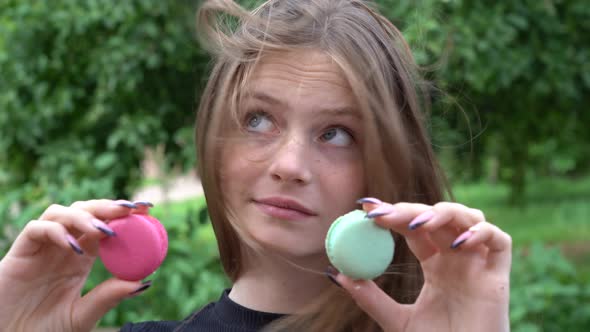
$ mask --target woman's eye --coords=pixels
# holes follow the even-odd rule
[[[328,143],[339,146],[350,146],[353,142],[353,137],[349,132],[342,128],[336,127],[328,129],[321,137],[321,140]]]
[[[245,126],[248,131],[257,132],[268,132],[272,130],[274,125],[270,119],[269,115],[262,112],[254,112],[256,113],[251,113],[246,117]]]

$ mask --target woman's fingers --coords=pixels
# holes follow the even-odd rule
[[[126,201],[115,201],[103,199],[75,203],[68,207],[55,204],[47,208],[38,220],[30,221],[16,239],[9,252],[15,255],[24,256],[33,255],[44,245],[49,243],[75,253],[82,254],[89,249],[91,254],[95,252],[97,240],[103,237],[116,235],[104,220],[112,219],[129,215],[137,205]]]
[[[409,247],[419,261],[423,261],[435,254],[438,250],[435,244],[431,240],[427,233],[414,231],[408,228],[408,223],[417,217],[430,210],[432,207],[424,204],[400,203],[394,205],[387,203],[382,203],[374,201],[365,201],[363,204],[363,209],[368,212],[368,217],[374,218],[376,224],[382,227],[390,229],[404,236]]]
[[[453,243],[453,247],[461,250],[472,249],[480,245],[484,245],[489,249],[487,259],[488,264],[490,268],[497,268],[504,269],[505,272],[509,272],[511,265],[511,259],[512,241],[511,237],[496,226],[487,222],[480,222],[470,228],[459,236]]]
[[[451,222],[456,229],[465,229],[470,227],[476,223],[485,220],[484,214],[479,210],[473,209],[459,203],[447,202],[440,202],[431,207],[428,211],[430,211],[430,217],[421,224],[415,224],[410,227],[414,230],[420,228],[429,231],[435,230]]]
[[[122,200],[116,201],[105,199],[76,202],[69,207],[54,204],[47,208],[38,220],[33,220],[27,224],[12,246],[11,253],[21,255],[30,255],[35,253],[43,244],[52,243],[81,254],[87,249],[96,250],[97,239],[107,236],[116,236],[115,232],[108,226],[108,220],[126,216],[132,213],[139,206],[131,202]],[[140,202],[140,205],[152,206],[150,202]]]
[[[428,210],[430,206],[423,204],[416,204],[402,203],[394,205],[382,202],[373,198],[364,198],[358,201],[363,203],[363,210],[367,211],[367,216],[374,219],[376,224],[384,228],[390,229],[397,233],[401,234],[405,238],[408,245],[416,257],[421,261],[431,256],[437,252],[436,246],[430,240],[426,234],[419,232],[410,232],[407,226],[408,221],[412,219],[416,216]]]
[[[115,201],[106,199],[96,199],[98,200],[79,201],[72,204],[71,207],[89,212],[89,213],[101,220],[106,221],[117,218],[123,217],[128,215],[138,208],[138,205],[125,200],[119,200]]]
[[[115,201],[103,199],[101,200],[79,201],[68,207],[56,204],[52,205],[45,210],[40,219],[59,223],[65,226],[72,235],[77,238],[83,235],[85,240],[91,242],[106,236],[116,236],[115,232],[107,225],[108,220],[129,215],[136,205],[126,201]]]
[[[409,317],[410,307],[397,303],[387,294],[382,290],[371,280],[353,280],[343,274],[339,274],[335,278],[338,283],[348,292],[360,308],[370,316],[386,331],[402,331]]]
[[[55,245],[74,254],[84,254],[75,238],[70,235],[64,225],[57,223],[39,220],[33,220],[28,223],[14,242],[7,255],[22,256],[29,256],[33,255],[41,249],[43,245],[50,244]]]
[[[144,282],[136,281],[128,281],[112,278],[101,283],[81,298],[78,301],[74,307],[76,311],[73,316],[75,319],[74,325],[81,330],[91,330],[95,325],[106,313],[117,305],[123,300],[131,297],[138,296],[145,291],[151,286],[151,281]]]
[[[459,203],[445,202],[435,204],[430,211],[429,209],[430,218],[422,224],[417,227],[410,227],[415,231],[428,233],[433,242],[436,244],[440,251],[448,251],[452,249],[451,246],[456,237],[468,228],[476,224],[485,220],[484,214],[478,210],[469,208]]]
[[[411,250],[419,260],[423,261],[438,252],[453,250],[456,244],[457,237],[469,228],[476,224],[485,222],[485,215],[479,210],[470,208],[458,203],[446,202],[437,203],[433,206],[423,204],[405,203],[390,204],[367,199],[361,200],[364,209],[368,211],[368,216],[374,218],[376,224],[399,233],[405,237]],[[509,236],[494,226],[496,232],[504,235],[496,235],[503,242],[502,247],[509,240]]]
[[[80,209],[54,204],[47,208],[40,218],[42,220],[52,221],[61,224],[69,230],[73,235],[77,237],[82,234],[89,234],[90,236],[98,238],[103,234],[109,233],[114,234],[114,233],[103,221],[98,219],[93,215],[87,211]]]

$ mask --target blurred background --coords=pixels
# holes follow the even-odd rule
[[[211,62],[195,40],[194,19],[197,1],[0,0],[0,255],[4,255],[22,227],[52,203],[68,205],[74,201],[100,197],[149,199],[157,203],[152,213],[164,222],[171,238],[169,255],[162,268],[151,277],[155,286],[140,297],[126,301],[102,320],[100,326],[117,327],[128,321],[182,318],[220,295],[221,290],[229,285],[221,271],[216,248],[198,178],[194,175],[195,155],[192,136],[195,108]],[[406,1],[376,0],[381,9],[404,33],[426,78],[439,88],[433,91],[430,129],[434,146],[452,184],[456,200],[484,211],[490,221],[497,224],[513,236],[515,250],[512,276],[511,319],[513,331],[587,331],[590,326],[590,102],[590,8],[586,0]],[[87,290],[109,276],[98,261],[88,281]],[[260,1],[240,1],[249,7]]]

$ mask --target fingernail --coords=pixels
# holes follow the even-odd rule
[[[473,235],[473,232],[471,231],[467,231],[463,233],[452,243],[452,244],[450,248],[452,249],[456,249],[458,247],[462,244]]]
[[[143,214],[149,214],[149,210],[153,205],[152,203],[144,201],[137,201],[133,203],[137,206],[137,211],[135,211],[136,213]]]
[[[68,242],[71,247],[77,254],[82,255],[84,254],[79,244],[75,238],[72,235],[68,234],[66,236],[67,243]]]
[[[338,287],[342,288],[342,287],[335,277],[335,269],[330,266],[326,269],[325,274],[331,282],[338,286]]]
[[[361,204],[368,203],[375,204],[377,205],[382,204],[382,201],[376,198],[370,197],[365,197],[356,201],[357,204]]]
[[[396,210],[390,205],[380,205],[380,206],[372,210],[368,213],[367,214],[367,218],[374,218],[390,214],[394,212]]]
[[[92,219],[91,222],[93,226],[105,234],[112,237],[112,236],[116,236],[116,234],[108,225],[103,222],[97,219]]]
[[[412,220],[408,225],[409,230],[414,230],[421,226],[430,220],[431,220],[435,213],[431,210],[424,212],[419,215]]]
[[[152,281],[151,280],[147,280],[149,281],[142,282],[142,285],[134,291],[128,294],[131,295],[136,295],[143,292],[148,289],[152,285]]]
[[[124,200],[119,200],[115,201],[115,204],[119,206],[135,209],[137,208],[137,205],[134,204],[128,201]]]
[[[150,202],[146,201],[136,201],[132,203],[136,205],[141,205],[149,207],[153,207],[155,205]]]

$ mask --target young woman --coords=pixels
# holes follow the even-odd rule
[[[424,83],[420,81],[409,49],[399,31],[366,2],[354,0],[270,0],[249,14],[230,0],[205,1],[198,14],[200,29],[216,60],[199,108],[196,132],[198,165],[224,268],[233,285],[216,301],[180,322],[152,322],[124,325],[123,331],[481,331],[508,331],[509,274],[511,262],[511,237],[487,221],[481,211],[444,200],[445,185],[427,136],[423,100]],[[89,331],[108,310],[127,297],[139,295],[152,284],[109,279],[81,298],[80,291],[96,257],[97,243],[108,231],[108,220],[136,212],[139,203],[104,200],[77,202],[69,207],[53,205],[39,218],[26,226],[0,264],[0,325],[11,331]],[[332,220],[358,206],[357,200],[379,226],[392,230],[396,240],[396,252],[389,272],[373,280],[352,280],[329,267],[323,243]],[[223,23],[217,18],[229,16],[239,19]]]

